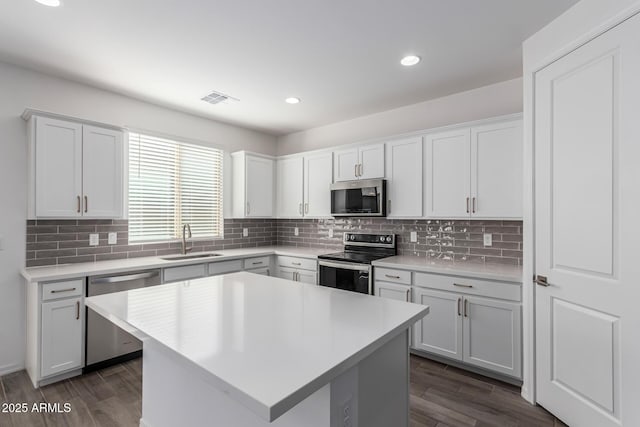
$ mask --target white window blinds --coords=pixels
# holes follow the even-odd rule
[[[163,241],[182,238],[182,225],[189,223],[194,237],[222,237],[223,229],[222,186],[222,166],[223,152],[217,149],[136,133],[129,133],[129,242],[156,241]]]

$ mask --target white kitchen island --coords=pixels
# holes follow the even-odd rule
[[[149,427],[180,426],[236,426],[247,427],[271,425],[280,427],[407,426],[409,401],[409,358],[408,327],[428,313],[428,307],[270,277],[242,272],[86,298],[87,306],[143,340],[143,404],[141,425]]]

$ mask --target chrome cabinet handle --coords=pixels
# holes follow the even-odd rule
[[[292,265],[301,266],[301,263],[297,262],[292,262]]]
[[[81,198],[78,194],[77,199],[77,213],[80,213],[81,211]]]
[[[78,301],[76,301],[76,320],[79,320],[80,316],[80,302]]]
[[[534,280],[533,280],[537,285],[545,287],[549,287],[550,285],[546,276],[538,275],[536,276],[534,276]]]
[[[468,301],[466,298],[464,301],[464,317],[469,317],[468,314]]]
[[[400,279],[400,276],[395,275],[397,276],[386,274],[385,273],[385,277],[395,279]]]
[[[252,265],[260,265],[264,262],[259,261],[261,262],[252,262]]]
[[[472,200],[472,213],[476,213],[476,197],[473,197]]]
[[[309,203],[305,203],[305,214],[308,214],[309,210]]]
[[[472,288],[473,286],[471,285],[455,283],[453,283],[453,286],[460,287],[468,288]]]
[[[301,202],[299,205],[299,212],[302,216],[303,212],[303,205]]]
[[[466,199],[466,213],[470,213],[470,199],[468,196]]]
[[[358,164],[354,164],[354,176],[357,177],[358,177]]]
[[[363,176],[363,166],[362,162],[359,166],[359,175],[360,177]]]
[[[250,204],[251,203],[247,202],[247,215],[251,214],[250,213]]]
[[[410,296],[411,288],[410,288],[406,290],[406,302],[410,302]]]
[[[461,306],[462,300],[462,298],[458,298],[457,301],[457,315],[460,316],[462,315],[461,310],[462,310]]]
[[[84,212],[87,213],[88,211],[88,196],[85,195],[84,198]]]
[[[53,294],[56,293],[61,293],[74,291],[76,290],[75,286],[74,288],[71,288],[59,290],[53,290],[49,292]]]

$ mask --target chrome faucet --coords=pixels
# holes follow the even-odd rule
[[[183,225],[182,236],[182,254],[186,254],[193,249],[192,247],[188,248],[187,247],[187,240],[185,239],[190,238],[192,238],[192,234],[190,225],[189,224],[185,224]],[[188,237],[187,236],[187,230],[188,232]]]

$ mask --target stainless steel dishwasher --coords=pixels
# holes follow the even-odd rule
[[[86,366],[84,371],[89,371],[137,357],[141,355],[142,347],[141,341],[103,317],[87,307],[86,317]],[[143,271],[129,272],[120,274],[88,277],[87,292],[88,297],[157,285],[161,284],[161,278],[160,269]]]

